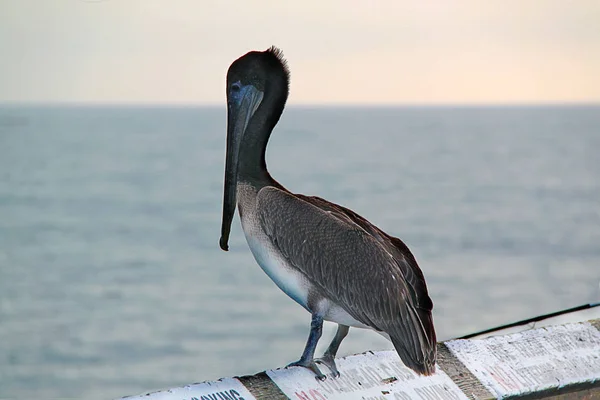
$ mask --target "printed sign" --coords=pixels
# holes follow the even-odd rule
[[[438,367],[434,375],[427,377],[420,376],[403,365],[395,351],[383,351],[379,352],[369,352],[336,360],[341,376],[335,379],[328,373],[325,381],[317,381],[314,374],[305,368],[297,367],[267,371],[268,375],[291,400],[346,400],[350,398],[354,399],[383,400],[409,400],[414,399],[437,400],[458,400],[467,398],[450,378]],[[321,366],[322,373],[328,371],[326,366]]]
[[[234,378],[224,378],[218,381],[201,383],[145,394],[138,396],[125,397],[121,400],[135,400],[139,399],[156,400],[256,400],[254,396],[242,385],[240,381]]]
[[[457,340],[446,342],[447,346],[466,367],[493,393],[501,398],[507,396],[560,387],[571,383],[600,380],[600,332],[589,323],[582,323],[553,326],[526,331],[504,336],[491,337],[479,340]]]

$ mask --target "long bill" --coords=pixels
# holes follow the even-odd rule
[[[246,85],[241,87],[238,91],[228,94],[228,117],[226,157],[222,221],[220,244],[221,250],[228,251],[228,242],[231,228],[231,224],[235,213],[236,201],[238,168],[240,153],[240,148],[244,134],[252,117],[263,99],[263,92],[250,85]]]

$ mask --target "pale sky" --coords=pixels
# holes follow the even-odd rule
[[[382,0],[378,1],[320,0],[275,1],[147,0],[0,0],[0,102],[117,102],[223,104],[225,96],[225,74],[232,61],[250,50],[264,50],[274,43],[284,51],[292,72],[290,104],[344,103],[385,104],[600,102],[600,1],[596,0]]]

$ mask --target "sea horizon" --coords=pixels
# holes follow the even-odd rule
[[[233,223],[228,253],[219,249],[226,131],[225,105],[64,105],[64,104],[0,107],[0,397],[75,398],[106,399],[279,367],[297,359],[306,341],[311,315],[280,291],[253,260],[236,216]],[[391,106],[381,107],[289,106],[274,131],[266,154],[270,173],[292,192],[321,197],[350,208],[408,245],[423,271],[434,306],[433,315],[439,341],[537,315],[600,300],[600,248],[600,113],[597,106]],[[391,349],[391,343],[371,331],[352,329],[339,350],[339,356],[372,350]],[[335,328],[327,322],[317,354],[323,351]]]

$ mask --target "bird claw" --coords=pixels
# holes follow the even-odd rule
[[[316,361],[314,362],[322,364],[326,366],[331,370],[332,374],[333,377],[336,378],[340,376],[340,372],[337,368],[334,357],[330,354],[326,354],[322,357],[314,360]]]
[[[308,369],[312,371],[315,375],[315,379],[322,381],[326,379],[326,377],[320,370],[317,366],[315,362],[315,360],[304,360],[300,359],[300,360],[291,363],[286,366],[286,368],[296,366],[303,367]]]

